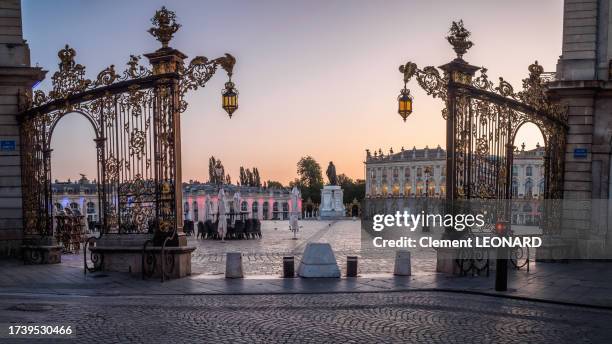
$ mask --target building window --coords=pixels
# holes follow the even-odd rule
[[[532,176],[533,172],[532,170],[532,166],[527,166],[526,171],[526,176]]]
[[[288,220],[289,204],[287,202],[283,202],[282,206],[283,214],[283,218],[284,220]]]
[[[544,196],[545,190],[545,184],[543,179],[539,184],[539,194],[540,196]]]
[[[512,167],[512,175],[514,176],[518,176],[518,167],[514,165]]]
[[[252,204],[252,214],[253,218],[257,218],[258,212],[258,202],[256,201],[255,200]]]
[[[73,210],[79,210],[79,205],[77,203],[73,202],[71,203],[70,204],[70,208]]]
[[[248,203],[246,201],[242,201],[241,206],[241,212],[248,212]]]
[[[412,189],[411,184],[407,183],[409,184],[405,184],[404,189],[404,196],[410,196],[412,193]]]
[[[199,216],[198,205],[197,201],[194,201],[193,204],[193,221],[197,222],[198,220],[199,222]]]
[[[273,207],[272,211],[273,219],[275,220],[279,219],[279,206],[278,202],[273,202]]]
[[[518,183],[516,179],[513,179],[512,182],[512,197],[518,197]]]
[[[62,207],[61,203],[55,203],[55,206],[57,211],[62,211],[63,209],[63,205]]]
[[[416,196],[418,197],[424,195],[424,186],[422,181],[418,181],[416,185]]]
[[[422,177],[422,169],[423,168],[419,167],[417,169],[417,177]]]
[[[269,202],[265,201],[264,203],[263,201],[263,209],[262,207],[263,213],[263,218],[264,220],[268,220],[269,218]]]
[[[410,178],[410,167],[405,167],[404,176],[405,176],[405,180],[409,180]]]
[[[86,206],[87,206],[87,214],[94,214],[95,212],[95,204],[92,202],[88,202]]]
[[[525,184],[525,193],[526,197],[532,197],[533,191],[533,184],[531,180],[529,179],[528,179]]]

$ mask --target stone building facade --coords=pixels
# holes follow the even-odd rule
[[[291,190],[283,188],[269,188],[229,185],[223,185],[230,212],[246,212],[249,218],[256,218],[260,220],[288,220],[292,209]],[[207,200],[211,202],[213,214],[217,212],[219,186],[207,183],[191,183],[183,185],[183,202],[184,218],[195,221],[204,221],[210,218],[210,209],[206,209]],[[240,195],[240,203],[239,208],[234,202],[234,196],[237,191]],[[301,217],[302,209],[301,195],[298,199],[298,208]]]
[[[366,196],[373,204],[376,199],[381,199],[384,209],[375,206],[376,211],[395,211],[411,203],[400,201],[404,199],[429,197],[434,198],[444,198],[446,181],[446,151],[439,146],[434,149],[427,148],[419,149],[414,147],[410,150],[402,149],[396,153],[391,149],[388,154],[384,154],[381,149],[373,153],[367,149],[365,163],[366,185]],[[538,224],[541,216],[541,199],[544,195],[544,160],[545,148],[538,144],[536,148],[526,151],[524,145],[515,151],[512,172],[512,198],[518,202],[513,202],[512,223],[517,224],[523,224],[534,225]],[[427,187],[429,191],[425,193]]]
[[[426,186],[429,186],[428,197],[444,197],[445,193],[446,159],[446,152],[439,146],[435,149],[424,148],[419,150],[415,147],[410,150],[401,149],[400,152],[394,153],[392,148],[387,155],[380,149],[371,153],[368,149],[366,153],[365,167],[366,179],[366,197],[421,197],[426,195]]]
[[[26,94],[30,92],[33,85],[44,78],[45,72],[37,67],[33,69],[30,65],[30,58],[29,47],[23,38],[21,16],[21,5],[19,0],[2,0],[0,4],[0,256],[18,256],[23,238],[23,219],[21,181],[21,173],[19,129],[17,115],[19,111],[19,100]]]
[[[292,209],[291,190],[287,189],[267,188],[227,185],[223,186],[226,195],[226,199],[230,212],[238,211],[247,213],[248,217],[263,220],[288,220]],[[55,181],[52,185],[52,195],[54,207],[54,214],[60,212],[66,208],[76,211],[84,216],[89,230],[94,230],[96,223],[100,220],[99,209],[99,203],[96,180],[91,181],[82,175],[78,181]],[[207,199],[211,202],[213,213],[217,212],[219,186],[207,183],[189,182],[191,183],[183,183],[183,205],[184,219],[199,221],[204,221],[211,218],[210,211],[206,206]],[[236,192],[240,193],[241,200],[239,210],[234,203],[234,196]],[[298,200],[298,209],[302,210],[301,196]]]
[[[564,209],[563,230],[566,241],[574,246],[576,256],[587,258],[597,257],[597,252],[605,251],[612,243],[612,236],[607,234],[610,230],[608,199],[612,194],[612,7],[611,0],[565,0],[564,7],[562,53],[558,61],[555,80],[548,85],[552,95],[568,105],[569,132],[567,138],[564,180],[564,199],[574,201],[571,207]]]

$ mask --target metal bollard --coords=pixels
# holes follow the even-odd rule
[[[294,257],[292,256],[285,256],[287,257],[283,257],[283,278],[291,278],[295,277]]]
[[[346,276],[349,277],[357,277],[358,265],[358,257],[356,256],[347,256],[347,267]]]

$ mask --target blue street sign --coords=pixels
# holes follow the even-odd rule
[[[586,158],[588,153],[586,148],[575,148],[574,151],[574,158]]]
[[[16,149],[16,141],[14,140],[1,140],[0,143],[0,151],[15,151]]]

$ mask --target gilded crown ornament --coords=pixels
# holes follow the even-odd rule
[[[173,11],[167,10],[164,5],[160,10],[157,11],[151,21],[154,26],[147,31],[161,43],[162,43],[162,48],[168,48],[168,43],[173,38],[173,34],[182,26],[176,22],[176,16]]]
[[[449,36],[446,37],[447,40],[452,46],[457,55],[458,59],[462,60],[463,55],[473,46],[473,42],[468,39],[471,34],[468,30],[464,28],[463,20],[457,22],[453,21],[449,32]]]

